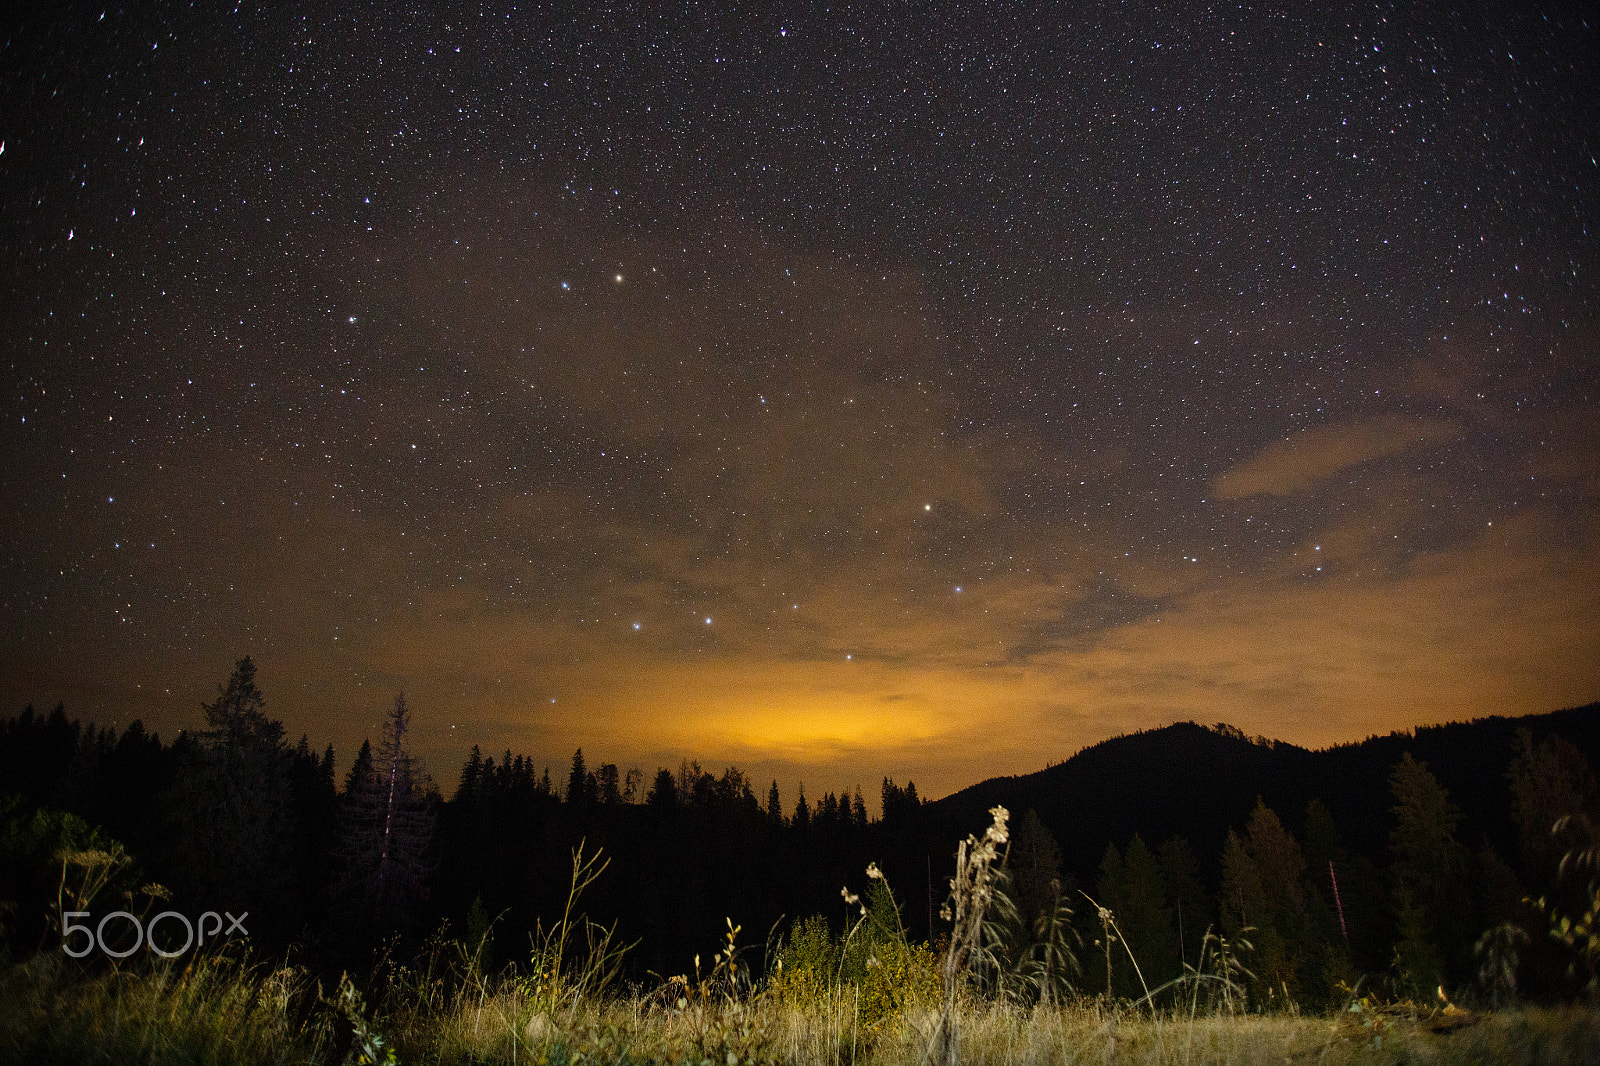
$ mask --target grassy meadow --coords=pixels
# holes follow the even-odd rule
[[[557,922],[535,930],[524,959],[490,974],[481,964],[493,927],[471,944],[442,933],[403,963],[386,956],[358,982],[345,975],[332,982],[292,963],[255,960],[244,947],[131,965],[46,951],[7,966],[0,977],[0,1059],[22,1063],[210,1064],[501,1063],[817,1064],[823,1066],[883,1064],[1208,1063],[1600,1063],[1600,1010],[1588,1004],[1471,1011],[1446,1001],[1420,1003],[1352,992],[1337,1011],[1308,1012],[1287,998],[1251,998],[1248,942],[1208,934],[1202,965],[1132,1001],[1083,988],[1078,951],[1119,952],[1144,979],[1111,911],[1100,907],[1104,941],[1072,945],[1046,921],[1026,956],[1009,957],[1005,811],[997,807],[993,826],[962,844],[944,916],[952,931],[937,947],[910,942],[883,874],[871,865],[865,898],[841,891],[856,919],[837,936],[819,919],[804,920],[764,948],[763,977],[752,977],[752,953],[730,919],[724,941],[695,960],[691,972],[632,984],[621,981],[627,946],[580,911],[582,891],[604,870],[603,860],[574,852],[569,903]]]
[[[60,956],[43,956],[8,969],[0,983],[0,1056],[17,1063],[219,1063],[698,1063],[893,1064],[936,1061],[940,1002],[910,998],[889,1014],[863,1018],[863,988],[849,983],[800,999],[770,984],[739,996],[719,982],[668,981],[658,989],[552,1000],[530,974],[478,975],[464,957],[448,971],[398,969],[362,994],[347,983],[330,990],[293,966],[269,966],[221,956],[85,975]],[[1332,1015],[1201,1012],[1172,1007],[1153,1011],[1092,1000],[1026,1007],[969,997],[955,1006],[953,1060],[965,1063],[1592,1063],[1600,1060],[1600,1012],[1580,1006],[1455,1014],[1406,1006],[1361,1006]]]

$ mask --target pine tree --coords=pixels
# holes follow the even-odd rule
[[[1135,833],[1123,855],[1120,891],[1112,905],[1119,926],[1141,968],[1144,981],[1152,988],[1179,974],[1177,937],[1171,909],[1166,904],[1166,896],[1157,859],[1139,835]],[[1130,977],[1138,984],[1138,974],[1129,973]],[[1142,994],[1144,987],[1138,985],[1138,992]]]
[[[1026,927],[1030,928],[1054,906],[1060,891],[1061,855],[1059,846],[1054,837],[1042,823],[1033,808],[1029,808],[1018,822],[1012,834],[1008,861],[1017,909]]]
[[[455,797],[456,802],[472,802],[484,771],[483,759],[478,745],[474,744],[463,768]]]
[[[658,810],[665,811],[673,810],[677,805],[677,787],[672,771],[661,767],[657,772],[647,800],[649,806]]]
[[[1158,848],[1158,860],[1167,901],[1173,909],[1179,937],[1180,959],[1198,966],[1200,949],[1205,933],[1212,927],[1213,907],[1205,889],[1198,858],[1189,842],[1181,837],[1170,837]]]
[[[1261,992],[1273,996],[1287,988],[1289,995],[1298,995],[1298,971],[1310,951],[1307,940],[1307,926],[1302,879],[1306,864],[1298,843],[1282,824],[1277,815],[1259,797],[1248,821],[1244,847],[1250,859],[1260,894],[1254,923],[1257,928],[1252,941],[1256,949],[1256,970]]]
[[[1121,943],[1111,923],[1120,918],[1115,909],[1121,897],[1124,875],[1122,855],[1113,843],[1108,843],[1101,862],[1095,886],[1100,908],[1098,912],[1086,912],[1085,919],[1093,933],[1084,940],[1092,942],[1095,971],[1088,975],[1095,988],[1104,987],[1108,996],[1118,994],[1119,967],[1125,969],[1126,963],[1119,963]],[[1132,977],[1131,973],[1122,977],[1122,994],[1130,993]]]
[[[583,753],[581,747],[575,751],[569,773],[566,797],[566,803],[575,808],[586,807],[587,781],[589,776],[586,769]]]
[[[781,806],[781,801],[777,781],[774,779],[769,790],[766,810],[768,821],[775,826],[780,826],[784,824],[784,818]]]
[[[340,891],[343,915],[357,933],[391,930],[406,931],[420,904],[426,900],[432,868],[431,850],[434,822],[428,777],[406,749],[411,715],[403,694],[398,695],[385,723],[383,737],[375,757],[366,743],[351,770],[341,814],[341,854],[343,867]]]
[[[370,779],[373,773],[373,755],[369,739],[364,739],[347,775],[345,781],[344,794],[349,797],[361,789],[370,787]]]
[[[1305,861],[1299,845],[1283,825],[1277,814],[1259,798],[1247,823],[1246,847],[1256,866],[1268,915],[1276,923],[1291,920],[1303,909],[1302,875],[1305,869]]]
[[[285,933],[298,925],[298,901],[290,897],[293,848],[292,753],[283,739],[283,724],[265,715],[265,699],[255,683],[256,666],[248,656],[236,662],[235,670],[212,704],[202,704],[206,725],[176,787],[181,823],[181,877],[198,905],[215,910],[250,911],[258,921],[249,926],[256,935]]]
[[[1470,918],[1467,887],[1468,854],[1454,836],[1462,815],[1424,763],[1414,760],[1408,751],[1396,765],[1390,777],[1396,823],[1390,837],[1391,874],[1404,943],[1413,959],[1444,959],[1446,966],[1466,953]],[[1417,980],[1433,980],[1419,971]]]
[[[593,775],[596,781],[596,791],[598,802],[603,805],[612,806],[622,804],[622,797],[620,772],[617,764],[605,763]]]
[[[1265,909],[1259,873],[1242,840],[1231,827],[1226,837],[1222,857],[1222,880],[1219,900],[1223,932],[1230,937],[1235,937],[1265,918]]]

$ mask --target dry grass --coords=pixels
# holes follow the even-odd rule
[[[608,930],[578,916],[576,899],[604,866],[576,851],[568,906],[556,926],[537,931],[525,966],[485,975],[477,954],[453,940],[439,939],[411,966],[383,967],[364,992],[345,977],[330,991],[293,967],[252,964],[247,958],[211,955],[125,968],[94,968],[51,953],[0,970],[0,1063],[295,1064],[338,1066],[360,1062],[442,1064],[692,1064],[696,1066],[920,1066],[932,1061],[967,1064],[1130,1064],[1134,1066],[1457,1063],[1553,1066],[1600,1063],[1600,1012],[1593,1005],[1480,1014],[1359,998],[1336,1016],[1243,1013],[1243,999],[1213,994],[1235,986],[1226,951],[1214,973],[1193,973],[1187,1009],[1156,1009],[1150,996],[1135,1004],[1081,998],[1059,1006],[1043,996],[1031,1008],[1000,986],[999,999],[982,997],[973,975],[997,964],[987,956],[981,920],[1006,840],[1004,811],[997,808],[985,839],[969,838],[952,891],[955,931],[941,964],[926,949],[908,945],[886,885],[841,943],[830,947],[825,931],[790,941],[790,969],[771,983],[752,982],[734,924],[708,965],[647,990],[618,991],[620,951]]]
[[[847,986],[801,1003],[759,993],[736,997],[705,995],[691,983],[653,992],[573,1001],[554,1013],[536,989],[507,975],[458,984],[452,991],[427,993],[413,974],[378,991],[363,1021],[398,1062],[435,1064],[764,1063],[816,1066],[898,1066],[923,1062],[938,1024],[941,1004],[933,1000],[905,1013],[874,1035],[861,1029],[855,994]],[[952,1012],[961,1037],[958,1061],[965,1064],[1137,1064],[1143,1066],[1448,1063],[1555,1064],[1600,1062],[1600,1011],[1584,1006],[1451,1016],[1345,1012],[1336,1016],[1164,1014],[1092,1003],[1029,1009],[964,1000]],[[233,1063],[337,1064],[360,1061],[361,1044],[331,993],[324,999],[303,974],[222,959],[87,976],[58,960],[41,957],[0,974],[0,1062]]]
[[[111,971],[89,975],[63,956],[41,955],[0,973],[0,1062],[214,1063],[219,1064],[302,1063],[327,1061],[333,1034],[332,1017],[313,1008],[317,992],[304,973],[292,967],[265,968],[218,956],[196,958],[185,965],[166,963],[143,971]]]

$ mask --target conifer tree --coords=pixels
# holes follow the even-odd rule
[[[425,771],[410,755],[407,744],[411,715],[403,694],[398,695],[385,723],[382,741],[375,756],[366,743],[351,770],[341,812],[341,912],[356,934],[407,929],[419,905],[426,900],[432,868],[431,852],[434,821],[430,783]]]
[[[1031,929],[1034,923],[1056,905],[1056,898],[1060,893],[1061,855],[1058,843],[1041,821],[1033,808],[1029,808],[1018,822],[1012,834],[1008,860],[1016,906],[1026,927]]]
[[[291,776],[292,752],[284,741],[282,722],[266,717],[264,697],[255,683],[256,667],[248,656],[237,662],[233,673],[212,704],[202,704],[206,725],[176,786],[181,823],[181,877],[197,905],[216,910],[250,911],[256,919],[251,931],[269,934],[291,930],[298,924],[298,902],[291,895],[294,814]]]
[[[1250,861],[1259,893],[1252,942],[1256,950],[1255,965],[1260,991],[1273,996],[1286,989],[1290,995],[1298,994],[1298,973],[1309,950],[1302,878],[1306,864],[1298,843],[1282,824],[1276,813],[1260,797],[1248,820],[1244,847]]]
[[[1203,882],[1199,861],[1191,844],[1183,837],[1170,837],[1160,845],[1157,855],[1168,905],[1173,909],[1179,940],[1180,961],[1198,965],[1200,949],[1205,933],[1211,928],[1214,909]]]
[[[581,746],[575,751],[569,773],[566,797],[566,802],[577,809],[586,806],[588,774]]]
[[[478,745],[474,744],[463,768],[455,797],[456,801],[472,801],[484,771],[483,759]]]
[[[672,772],[665,768],[659,768],[646,802],[653,808],[664,811],[669,811],[677,807],[677,786]]]
[[[622,804],[622,797],[620,772],[617,764],[605,763],[593,773],[596,783],[596,794],[599,803],[607,807]]]
[[[784,817],[782,812],[780,796],[777,781],[774,779],[769,790],[766,811],[768,821],[775,826],[780,826],[784,824]]]
[[[1401,933],[1401,950],[1413,963],[1412,983],[1416,991],[1430,993],[1444,974],[1434,971],[1439,959],[1447,967],[1470,946],[1468,939],[1470,912],[1467,888],[1468,854],[1454,836],[1462,814],[1426,766],[1406,753],[1390,775],[1395,826],[1390,835],[1391,875]]]
[[[1157,859],[1139,835],[1135,833],[1123,854],[1121,882],[1112,906],[1117,915],[1117,921],[1132,953],[1139,961],[1144,980],[1151,988],[1179,974],[1177,937],[1171,909],[1166,905],[1166,896]]]

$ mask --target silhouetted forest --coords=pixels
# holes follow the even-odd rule
[[[63,708],[0,720],[0,922],[13,957],[60,944],[58,908],[74,875],[61,856],[124,849],[131,859],[99,898],[133,901],[152,882],[170,894],[162,909],[248,911],[251,946],[331,970],[369,966],[380,949],[403,956],[436,935],[488,940],[491,960],[520,960],[536,923],[550,925],[566,902],[574,848],[601,853],[610,866],[583,898],[584,910],[629,943],[628,975],[681,973],[722,939],[729,917],[755,942],[813,914],[841,929],[848,915],[840,887],[864,892],[864,867],[876,861],[897,894],[911,938],[936,942],[956,842],[987,824],[990,806],[1012,811],[1008,887],[1024,928],[1063,901],[1074,910],[1083,990],[1137,996],[1135,975],[1103,951],[1107,907],[1152,987],[1196,963],[1207,931],[1244,941],[1258,999],[1284,995],[1320,1007],[1363,978],[1426,998],[1439,986],[1556,998],[1592,978],[1548,932],[1551,913],[1581,914],[1590,888],[1558,873],[1561,858],[1600,817],[1592,765],[1600,743],[1600,704],[1521,719],[1495,718],[1399,733],[1317,752],[1192,722],[1109,740],[1034,775],[988,780],[936,802],[924,802],[912,782],[879,781],[877,819],[857,791],[788,796],[732,767],[623,768],[582,750],[554,769],[516,753],[470,751],[450,774],[433,779],[409,754],[411,709],[399,695],[383,729],[337,770],[332,747],[289,741],[254,682],[254,665],[246,658],[204,707],[205,727],[164,741],[135,722],[120,732],[75,722]],[[1550,830],[1569,814],[1565,838]]]

